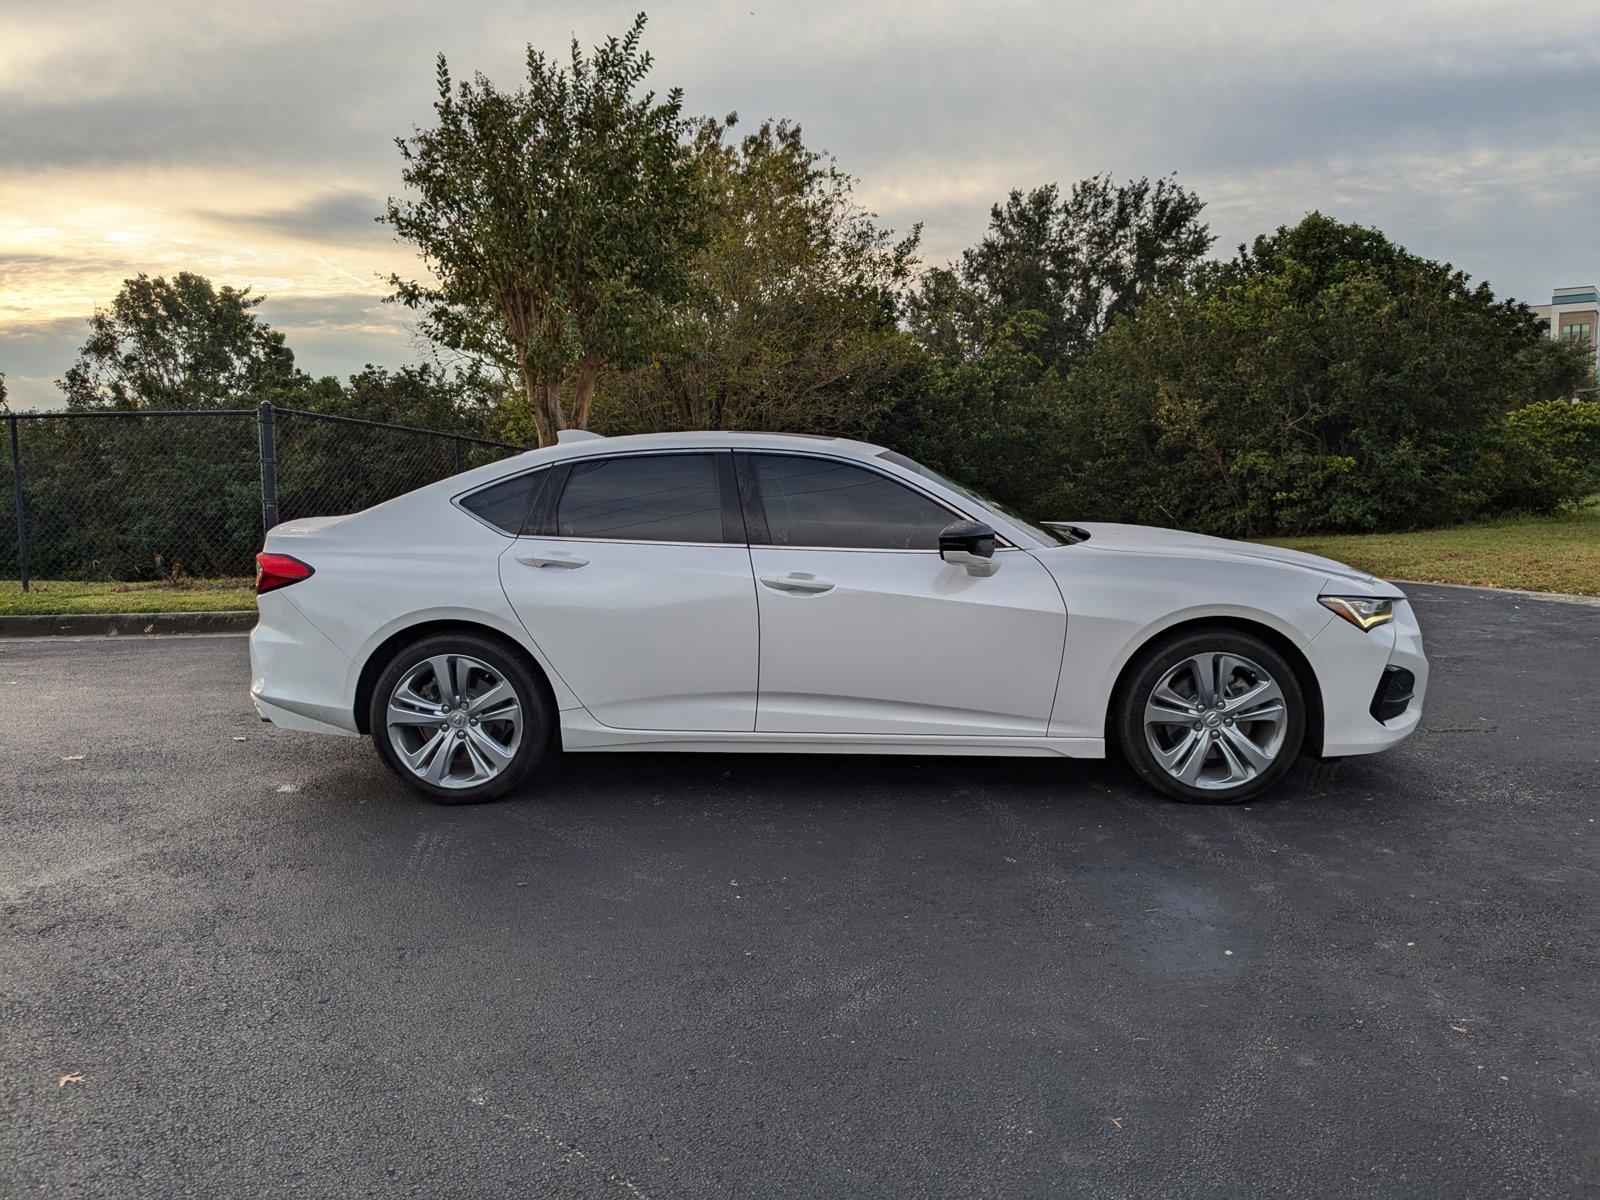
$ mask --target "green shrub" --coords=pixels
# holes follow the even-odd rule
[[[1067,378],[1063,401],[1072,447],[1058,468],[1070,510],[1035,515],[1126,520],[1179,526],[1232,536],[1403,530],[1452,524],[1494,512],[1517,490],[1526,507],[1548,509],[1571,493],[1571,475],[1552,482],[1541,473],[1531,416],[1514,428],[1506,414],[1545,394],[1551,369],[1543,332],[1526,306],[1499,300],[1449,267],[1408,254],[1376,232],[1314,215],[1265,239],[1192,286],[1157,296],[1099,338]]]
[[[1543,512],[1578,500],[1600,489],[1600,401],[1553,399],[1539,402],[1512,412],[1507,419],[1506,471],[1500,499],[1504,507]]]

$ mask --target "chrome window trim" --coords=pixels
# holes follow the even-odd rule
[[[660,546],[745,549],[749,548],[747,543],[722,541],[716,542],[696,542],[644,539],[627,539],[549,534],[523,534],[515,540],[546,541],[557,541],[565,543],[592,543],[649,546]]]
[[[880,548],[863,547],[795,546],[764,543],[734,542],[694,542],[641,539],[626,539],[547,534],[523,534],[513,540],[556,541],[567,543],[595,543],[629,545],[726,548],[754,550],[772,550],[840,553],[907,554],[939,555],[940,551],[936,549]],[[1022,548],[1010,545],[996,547],[996,553],[1013,552]]]
[[[786,545],[771,543],[750,543],[750,550],[771,550],[840,553],[911,554],[940,555],[941,551],[936,549],[883,548],[861,547],[807,546]],[[996,547],[996,553],[1017,551],[1019,548],[1010,544]],[[997,539],[1001,536],[997,533]]]

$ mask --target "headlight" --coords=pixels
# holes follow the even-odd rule
[[[1394,603],[1393,599],[1323,595],[1319,597],[1319,602],[1326,608],[1363,631],[1369,630],[1391,621],[1394,615]]]

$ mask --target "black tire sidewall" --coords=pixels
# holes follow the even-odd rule
[[[1293,766],[1299,755],[1306,729],[1306,701],[1299,677],[1280,652],[1262,639],[1238,630],[1220,628],[1195,630],[1164,639],[1141,653],[1130,673],[1118,703],[1117,732],[1123,756],[1143,781],[1172,798],[1191,803],[1221,805],[1238,803],[1251,798],[1274,786]],[[1144,740],[1143,713],[1148,696],[1163,674],[1185,658],[1204,652],[1228,652],[1252,660],[1269,673],[1284,693],[1289,720],[1284,741],[1274,762],[1252,780],[1228,790],[1196,788],[1171,777],[1158,763]]]
[[[369,713],[369,727],[375,748],[385,764],[402,782],[437,803],[470,804],[496,799],[522,784],[547,753],[551,737],[551,709],[544,691],[518,654],[494,639],[468,634],[443,633],[426,637],[401,649],[381,672],[373,690]],[[511,764],[496,777],[474,788],[443,788],[415,776],[399,758],[389,739],[386,717],[389,696],[401,677],[420,661],[444,653],[464,654],[488,663],[508,681],[516,693],[524,715],[522,740]]]

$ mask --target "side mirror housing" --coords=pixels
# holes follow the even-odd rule
[[[963,566],[969,575],[980,577],[993,576],[1001,565],[993,561],[997,538],[994,530],[983,522],[963,521],[950,525],[941,532],[939,540],[940,557],[946,562]]]

